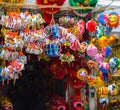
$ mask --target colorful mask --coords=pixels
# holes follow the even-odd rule
[[[86,78],[88,74],[87,70],[83,68],[82,68],[77,71],[77,75],[76,75],[78,79],[82,80],[86,80]]]
[[[119,15],[115,12],[113,12],[109,14],[109,20],[108,25],[110,28],[114,28],[118,27],[119,23]]]
[[[0,105],[2,109],[3,110],[13,110],[13,105],[9,99],[7,97],[1,96],[0,99]]]

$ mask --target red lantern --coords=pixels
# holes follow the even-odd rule
[[[96,31],[96,27],[97,25],[96,20],[95,22],[92,18],[92,20],[89,20],[86,24],[86,29],[90,32],[95,32]]]
[[[59,60],[58,59],[57,61],[53,62],[51,66],[50,65],[50,70],[52,74],[53,74],[56,79],[60,79],[64,78],[67,72],[67,71],[64,64],[61,64]]]
[[[50,22],[52,18],[52,14],[54,14],[60,10],[59,8],[42,8],[43,12],[44,10],[44,14],[43,17],[44,15],[44,19],[47,23],[51,23]],[[36,0],[36,3],[39,5],[54,5],[57,6],[55,5],[59,6],[63,5],[65,1],[66,0]]]

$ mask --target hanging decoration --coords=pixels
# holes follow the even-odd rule
[[[68,52],[65,54],[61,54],[60,58],[58,58],[62,61],[60,62],[65,62],[70,63],[74,61],[75,60],[73,55],[72,55]]]
[[[108,25],[110,28],[114,28],[118,27],[119,23],[119,15],[115,12],[111,12],[109,15],[109,20]]]
[[[44,13],[43,17],[46,22],[46,23],[50,23],[51,19],[52,19],[52,15],[56,13],[61,9],[58,8],[42,8],[42,9]],[[59,0],[36,0],[36,3],[39,5],[52,5],[57,6],[55,5],[59,6],[63,5],[65,1],[66,0],[57,1]]]
[[[98,1],[99,0],[69,0],[70,5],[73,6],[87,7],[95,7]],[[80,9],[75,11],[78,11],[76,12],[83,13],[88,13],[92,11],[92,9]]]
[[[0,0],[0,2],[11,3],[24,3],[24,0]]]
[[[0,108],[3,110],[13,110],[13,105],[9,98],[5,96],[0,96]]]

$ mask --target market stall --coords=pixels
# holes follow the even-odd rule
[[[8,98],[4,97],[0,97],[1,109],[6,110],[11,110],[19,104],[19,108],[15,108],[15,110],[21,109],[44,110],[110,110],[114,109],[119,110],[119,106],[120,100],[119,95],[119,89],[120,81],[119,83],[120,71],[120,38],[118,33],[113,32],[120,24],[120,15],[116,12],[112,10],[110,13],[104,13],[105,8],[109,9],[109,7],[101,7],[103,8],[96,7],[98,1],[96,0],[86,1],[88,0],[69,0],[70,6],[64,6],[65,0],[57,1],[53,0],[36,0],[36,4],[29,4],[25,5],[23,0],[19,1],[0,2],[1,6],[0,12],[1,20],[0,19],[1,28],[0,60],[1,64],[0,69],[1,95],[8,95],[13,103],[10,102]],[[22,101],[23,98],[24,104],[16,100],[17,98]],[[36,95],[38,98],[34,99]],[[7,101],[4,103],[2,102]]]

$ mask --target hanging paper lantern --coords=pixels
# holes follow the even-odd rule
[[[11,101],[10,101],[8,97],[1,96],[0,99],[0,106],[2,110],[13,110],[13,105]]]
[[[109,15],[109,20],[108,25],[110,28],[114,28],[118,27],[119,23],[119,17],[118,13],[114,12],[111,12]]]
[[[81,6],[81,7],[83,6],[88,7],[86,6],[95,7],[98,1],[99,0],[69,0],[70,5],[73,6]],[[78,11],[76,12],[87,13],[92,11],[92,9],[80,9],[75,11]]]
[[[101,68],[105,68],[103,69],[109,70],[109,64],[105,62],[101,62],[99,66]]]
[[[108,57],[112,55],[112,48],[110,46],[106,46],[108,47],[102,48],[101,53],[103,56]]]
[[[111,28],[106,25],[104,25],[103,27],[104,33],[104,35],[110,35],[112,30],[112,28]]]
[[[52,37],[55,38],[60,38],[60,31],[58,26],[57,25],[53,25],[51,28],[52,33]]]
[[[97,38],[101,38],[103,36],[104,32],[103,28],[101,24],[100,23],[97,27],[97,29],[96,34]]]
[[[98,46],[102,48],[106,48],[104,47],[108,46],[109,40],[110,39],[106,36],[101,36],[103,37],[99,38],[97,42],[98,42]]]
[[[46,26],[44,30],[45,33],[47,37],[50,37],[52,35],[52,31],[50,26]]]
[[[49,56],[60,56],[61,48],[58,44],[52,43],[54,44],[50,44],[46,45],[46,54]]]
[[[73,55],[72,55],[68,52],[65,54],[61,54],[60,58],[58,58],[62,61],[60,62],[65,62],[69,63],[74,61],[75,60]]]
[[[118,89],[119,89],[117,85],[115,84],[111,84],[108,86],[108,90],[111,95],[117,95],[118,93]]]
[[[98,75],[96,78],[96,87],[103,87],[104,86],[104,82]]]
[[[98,97],[102,98],[103,96],[103,98],[107,97],[107,96],[109,92],[107,87],[101,87],[97,89],[97,91]]]
[[[71,104],[70,110],[84,110],[84,105],[85,103],[82,99],[81,101],[81,97],[77,95],[73,95],[75,96],[71,96],[70,99],[70,106]]]
[[[92,44],[90,44],[87,48],[87,50],[86,51],[88,56],[93,57],[98,53],[98,50],[96,46]]]
[[[106,14],[102,13],[101,12],[98,16],[97,20],[99,20],[97,21],[103,25],[107,24],[109,20],[109,16]]]
[[[97,25],[96,20],[95,22],[92,18],[92,20],[89,20],[86,24],[86,29],[90,32],[95,32],[96,30]]]
[[[81,68],[77,71],[77,75],[76,75],[78,79],[82,80],[86,80],[88,73],[86,69],[82,68]]]
[[[65,65],[63,63],[62,65],[60,61],[55,61],[53,62],[52,63],[50,67],[50,70],[52,74],[53,74],[56,79],[60,79],[64,78],[67,72],[66,71]]]
[[[101,79],[105,82],[108,82],[110,79],[110,74],[106,69],[102,68],[100,68],[100,72],[99,75]]]
[[[109,45],[113,45],[115,43],[116,37],[115,35],[111,35],[109,38]]]
[[[86,50],[88,46],[87,42],[82,42],[80,45],[81,48],[80,48],[79,52],[81,53],[85,53]]]
[[[75,76],[71,77],[70,78],[70,83],[71,87],[76,88],[74,89],[78,89],[79,87],[79,89],[83,87],[84,87],[85,84],[84,81],[79,79]]]
[[[87,64],[90,69],[94,69],[98,66],[96,62],[92,60],[88,60]]]
[[[109,98],[107,97],[101,97],[99,98],[99,102],[103,107],[108,104],[109,104]]]
[[[104,61],[104,58],[102,54],[101,53],[97,53],[95,56],[95,61],[98,63],[100,63]]]
[[[109,61],[110,68],[114,69],[118,67],[120,64],[119,59],[116,57],[112,57]]]
[[[88,76],[87,79],[87,84],[90,86],[96,86],[96,77],[92,76]]]
[[[44,13],[43,17],[44,15],[44,19],[47,23],[51,23],[50,22],[52,18],[52,14],[54,14],[60,10],[59,8],[42,8],[42,9]],[[61,1],[57,0],[36,0],[36,3],[39,5],[53,5],[57,6],[55,5],[59,6],[63,5],[65,1],[66,0],[59,0]]]
[[[78,28],[79,26],[80,35],[83,35],[85,31],[85,22],[83,20],[79,20],[77,24]]]

